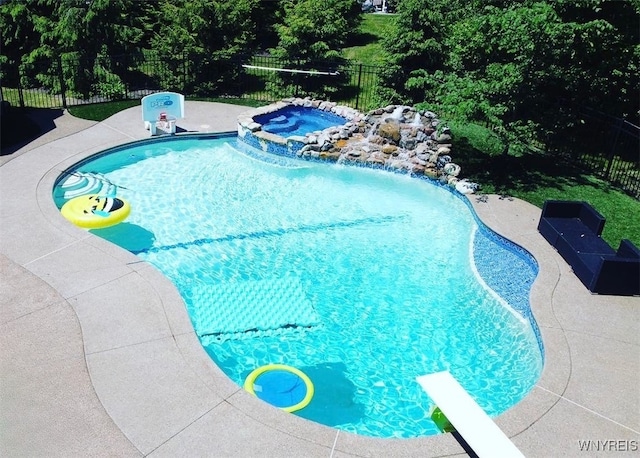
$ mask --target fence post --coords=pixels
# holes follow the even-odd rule
[[[18,93],[20,105],[21,108],[24,108],[25,106],[23,92],[21,82],[21,77],[19,73],[18,78]]]
[[[132,99],[131,94],[131,88],[129,78],[124,78],[124,82],[125,92],[124,96],[125,100],[127,100]],[[124,75],[125,74],[129,68],[129,59],[130,59],[128,54],[124,54],[121,58],[122,66],[121,71]]]
[[[355,109],[358,110],[359,108],[359,102],[361,87],[361,82],[362,70],[363,64],[359,63],[358,73],[357,88],[356,98]]]
[[[182,92],[186,92],[187,84],[187,73],[188,59],[188,55],[185,53],[183,53],[183,83]]]
[[[609,155],[608,162],[605,172],[604,176],[608,181],[611,170],[615,155],[616,148],[622,127],[623,120],[620,118],[618,118],[615,123],[612,123],[612,129],[615,129],[613,133],[613,143],[612,143]]]
[[[300,85],[300,76],[301,74],[292,73],[293,79],[294,77],[296,87],[295,90],[294,95],[295,97],[299,97]],[[295,67],[293,67],[299,69],[300,67],[300,63],[301,62],[297,61]]]
[[[62,62],[61,55],[57,57],[58,70],[60,82],[61,93],[63,108],[67,110],[66,92],[66,88],[64,79],[64,75],[62,66]]]

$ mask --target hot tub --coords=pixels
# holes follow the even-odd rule
[[[358,122],[363,119],[363,114],[349,107],[341,106],[333,102],[302,99],[288,99],[249,111],[238,116],[238,136],[242,142],[266,152],[295,156],[306,144],[316,143],[323,138],[334,140],[341,138],[348,138],[358,131]]]

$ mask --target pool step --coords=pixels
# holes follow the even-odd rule
[[[284,133],[293,131],[300,127],[302,120],[295,118],[288,118],[285,122],[279,123],[275,125],[269,125],[263,126],[263,129],[268,132],[276,134],[280,133]]]
[[[283,124],[287,123],[289,118],[286,118],[288,117],[284,115],[280,115],[269,120],[268,123],[271,124]]]
[[[64,180],[60,186],[63,191],[63,198],[68,200],[80,196],[90,194],[115,195],[116,190],[116,186],[108,181],[105,177],[100,174],[85,172],[75,172]]]
[[[316,164],[301,160],[294,156],[292,152],[290,156],[265,152],[259,149],[238,141],[234,144],[227,143],[228,146],[237,152],[254,160],[289,169],[310,169],[317,166]]]

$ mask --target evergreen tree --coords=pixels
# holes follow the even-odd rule
[[[346,82],[344,74],[340,70],[345,61],[341,57],[341,49],[346,46],[348,37],[359,26],[361,19],[361,8],[358,0],[286,0],[284,4],[285,15],[282,23],[276,26],[279,38],[278,46],[272,50],[272,55],[278,57],[283,67],[311,71],[333,73],[333,75],[292,74],[280,73],[274,75],[272,81],[272,89],[283,96],[290,95],[294,87],[302,93],[314,97],[329,98],[337,91],[339,86]]]
[[[37,19],[44,17],[52,17],[54,10],[53,6],[43,2],[32,0],[17,0],[0,5],[0,34],[2,42],[0,48],[0,74],[4,85],[12,86],[17,85],[18,72],[24,56],[28,55],[36,50],[40,45],[41,35],[40,30],[43,22]]]
[[[259,0],[190,0],[168,1],[161,2],[162,21],[157,32],[151,41],[152,47],[158,58],[158,64],[165,65],[160,75],[162,87],[205,95],[217,95],[223,93],[233,92],[233,86],[242,72],[241,61],[246,61],[256,48],[255,24],[252,19],[259,5]]]
[[[3,18],[11,17],[13,22],[9,29],[13,36],[3,34],[3,54],[6,45],[12,55],[12,61],[20,64],[25,74],[35,75],[35,80],[25,79],[24,84],[28,86],[42,85],[56,92],[61,90],[60,72],[63,72],[65,88],[78,96],[87,97],[97,92],[104,95],[121,96],[124,90],[123,77],[132,61],[139,57],[142,44],[144,12],[149,9],[146,3],[133,0],[19,0],[1,6]],[[17,45],[23,35],[29,38],[22,46]],[[127,56],[117,60],[112,60],[110,56]]]

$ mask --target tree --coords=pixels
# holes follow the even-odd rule
[[[3,85],[17,85],[18,70],[24,56],[32,52],[39,47],[41,35],[36,26],[36,21],[38,17],[53,15],[53,6],[43,5],[38,2],[24,0],[5,3],[0,6],[0,31],[1,37],[0,58],[1,74]]]
[[[144,13],[149,8],[146,4],[132,0],[20,0],[1,6],[7,8],[14,21],[14,36],[25,34],[31,38],[16,52],[14,61],[18,60],[25,73],[37,75],[35,80],[25,79],[24,84],[30,86],[38,84],[57,92],[61,89],[60,74],[62,71],[67,89],[80,96],[89,96],[96,92],[104,92],[110,85],[113,92],[122,94],[124,84],[121,79],[132,59],[139,55],[142,44]],[[125,55],[129,58],[121,64],[109,58],[117,55]],[[3,45],[10,39],[3,36]],[[27,27],[32,27],[32,35],[28,33]]]
[[[428,88],[434,102],[439,109],[461,120],[481,121],[493,127],[506,145],[515,148],[523,145],[515,141],[520,138],[530,139],[541,134],[538,120],[556,107],[548,105],[562,87],[558,85],[559,64],[566,60],[571,37],[571,31],[548,4],[538,3],[528,7],[515,6],[505,10],[494,7],[487,7],[482,14],[458,21],[446,41],[451,54],[445,70],[408,84]]]
[[[456,0],[402,0],[397,7],[398,15],[393,33],[388,36],[384,43],[387,52],[385,65],[381,75],[382,89],[378,96],[380,105],[423,100],[424,91],[412,84],[407,84],[411,78],[425,76],[444,67],[447,55],[444,42],[452,25],[461,17],[471,14],[477,10],[476,1]]]
[[[346,45],[349,34],[359,26],[361,19],[361,8],[358,0],[287,0],[284,4],[285,13],[282,24],[276,26],[279,39],[277,47],[271,51],[273,56],[278,57],[283,67],[311,71],[334,73],[334,75],[291,74],[281,73],[275,75],[272,81],[273,89],[283,95],[287,95],[288,88],[296,84],[302,91],[310,96],[328,98],[337,91],[338,86],[344,81],[344,74],[339,74],[344,61],[341,57],[341,50]]]
[[[258,7],[253,10],[252,21],[255,25],[256,47],[258,51],[266,51],[277,46],[278,42],[278,34],[276,28],[277,24],[281,24],[284,16],[284,4],[280,1],[263,1],[259,2]]]
[[[428,107],[457,120],[478,121],[491,126],[507,146],[505,151],[516,152],[523,150],[522,141],[540,140],[547,142],[580,118],[576,107],[587,106],[602,108],[619,116],[628,116],[638,110],[638,10],[629,2],[605,2],[598,0],[564,0],[553,2],[527,0],[515,1],[491,1],[492,5],[480,7],[476,1],[467,8],[475,14],[459,14],[456,20],[451,16],[443,16],[450,25],[439,32],[439,41],[428,49],[412,45],[398,61],[412,63],[404,79],[389,86],[404,103],[422,103]],[[426,17],[418,16],[411,30],[433,30],[433,12]],[[421,57],[424,63],[418,68]]]
[[[165,0],[161,4],[162,17],[166,18],[151,41],[153,50],[157,52],[158,60],[166,66],[161,76],[162,85],[166,88],[178,89],[203,95],[213,95],[229,89],[241,72],[240,59],[247,59],[256,48],[255,25],[252,20],[260,0],[189,0],[169,1]],[[187,58],[189,67],[185,68]]]
[[[566,88],[563,97],[574,103],[585,105],[626,118],[633,117],[636,124],[640,108],[638,96],[640,92],[640,1],[562,0],[555,7],[562,20],[571,27],[573,34],[570,58],[564,68],[563,79]]]

